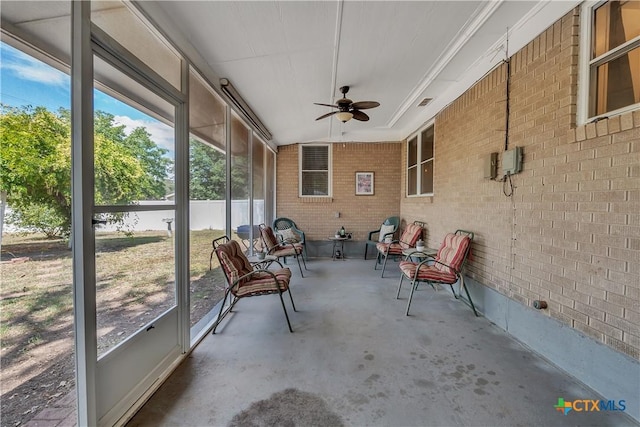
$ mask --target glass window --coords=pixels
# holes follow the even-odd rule
[[[275,165],[276,155],[272,151],[265,147],[266,166],[265,164],[266,171],[265,178],[265,224],[272,224],[274,219],[275,205],[274,201],[275,183]]]
[[[155,28],[144,20],[135,9],[120,1],[93,1],[92,6],[92,21],[110,36],[130,52],[165,79],[177,89],[180,89],[180,81],[181,61],[180,57],[169,43],[159,34]]]
[[[189,152],[190,240],[190,331],[191,341],[194,342],[218,313],[214,308],[223,298],[226,280],[219,266],[217,256],[211,252],[213,240],[226,234],[226,194],[227,184],[225,138],[225,105],[206,82],[192,69],[190,73],[189,120],[190,131]]]
[[[592,23],[592,29],[589,69],[589,105],[588,116],[592,117],[601,115],[640,103],[640,2],[634,1],[610,1],[591,9]]]
[[[252,176],[253,198],[253,224],[257,225],[262,223],[266,224],[265,215],[265,148],[264,143],[260,141],[254,133],[252,140],[252,168],[253,172]]]
[[[251,189],[249,179],[250,173],[249,152],[252,132],[242,121],[239,117],[233,114],[231,120],[231,145],[230,149],[231,161],[231,226],[234,231],[234,237],[243,243],[243,248],[248,250],[250,246],[248,232],[250,223],[249,219],[249,197]]]
[[[300,196],[330,196],[330,187],[331,145],[300,145]]]
[[[407,146],[407,196],[425,195],[429,195],[433,194],[433,175],[434,153],[434,126],[429,126],[417,135],[409,139]]]

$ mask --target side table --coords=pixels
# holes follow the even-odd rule
[[[437,255],[438,251],[437,249],[429,248],[425,248],[419,252],[416,248],[407,248],[402,251],[402,253],[405,257],[405,260],[411,258],[417,260],[414,262],[421,262],[424,258],[433,257]]]
[[[337,237],[333,236],[328,238],[328,240],[333,241],[332,260],[340,259],[345,260],[344,249],[344,242],[348,240],[348,237]]]
[[[282,266],[277,259],[277,257],[272,255],[265,255],[264,259],[260,259],[255,255],[246,257],[255,269],[268,269],[273,262],[279,263],[281,268]]]

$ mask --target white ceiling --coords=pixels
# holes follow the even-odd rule
[[[518,50],[579,2],[573,1],[323,1],[194,2],[165,1],[139,3],[140,7],[176,41],[186,53],[192,48],[200,56],[200,67],[210,67],[213,77],[229,79],[273,135],[274,142],[279,145],[313,141],[392,141],[404,139],[436,114],[505,57],[505,37],[509,28],[509,53]],[[380,102],[380,107],[364,111],[371,117],[369,122],[350,121],[344,124],[332,117],[315,122],[317,117],[332,110],[328,107],[316,106],[314,102],[333,103],[341,97],[339,86],[351,86],[348,97],[355,101],[370,100]],[[416,106],[425,97],[434,99],[425,107]]]
[[[496,0],[492,1],[143,1],[135,3],[194,63],[210,82],[219,88],[219,78],[228,78],[271,133],[276,145],[320,141],[397,141],[406,138],[505,58],[507,29],[509,53],[514,53],[578,4],[578,0],[515,1]],[[68,37],[57,41],[51,34],[69,34],[59,29],[69,10],[68,2],[3,2],[2,15],[3,27],[46,42],[47,49],[64,62],[68,63]],[[365,111],[371,118],[369,122],[350,121],[343,124],[333,117],[315,121],[320,116],[331,111],[330,107],[316,106],[314,102],[333,104],[341,96],[339,88],[345,85],[351,86],[348,97],[355,101],[378,101],[382,106]],[[423,98],[434,98],[426,107],[417,106]],[[105,8],[113,3],[103,2]]]

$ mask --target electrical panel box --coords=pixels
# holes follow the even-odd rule
[[[504,175],[512,175],[521,172],[522,168],[522,162],[523,152],[522,147],[515,147],[515,148],[504,152],[502,159],[502,169]]]
[[[497,175],[497,171],[498,153],[494,152],[486,156],[484,160],[483,170],[484,172],[484,178],[489,179],[495,179]]]

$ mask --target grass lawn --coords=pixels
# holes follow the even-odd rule
[[[3,236],[1,260],[0,317],[2,426],[14,426],[19,422],[24,423],[58,397],[68,392],[74,384],[72,277],[72,252],[64,240],[46,240],[40,235],[8,235]],[[96,242],[98,354],[104,353],[175,304],[174,240],[164,232],[137,232],[132,238],[116,233],[97,233]],[[191,326],[195,324],[222,298],[225,282],[214,255],[214,269],[209,271],[209,258],[211,251],[211,241],[224,233],[219,230],[203,230],[190,233],[190,273]]]

